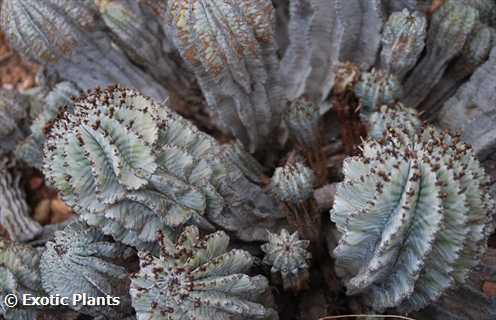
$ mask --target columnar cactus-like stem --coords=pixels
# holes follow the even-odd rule
[[[496,26],[496,4],[494,1],[486,0],[462,0],[459,2],[466,6],[470,6],[479,11],[481,22],[489,26]]]
[[[308,263],[311,257],[310,251],[306,251],[311,241],[306,240],[300,240],[297,232],[290,234],[286,229],[282,229],[280,234],[269,233],[269,239],[267,243],[262,245],[261,249],[266,253],[263,262],[271,266],[271,272],[273,279],[277,279],[282,278],[282,283],[285,290],[293,290],[298,291],[308,287],[309,274],[308,271],[309,266]]]
[[[33,220],[30,216],[30,210],[26,202],[26,196],[20,183],[21,177],[19,173],[14,171],[15,161],[11,158],[4,156],[0,158],[0,224],[7,232],[11,240],[21,242],[25,242],[31,240],[41,233],[42,229],[39,223]]]
[[[267,139],[273,140],[275,130],[280,126],[281,102],[281,89],[277,75],[278,67],[273,26],[274,20],[272,3],[268,0],[240,1],[170,0],[168,4],[168,18],[173,38],[183,58],[193,68],[207,101],[219,123],[233,134],[252,152],[260,149],[262,145],[267,143]]]
[[[492,28],[479,23],[473,30],[470,38],[465,44],[461,52],[460,56],[456,58],[448,68],[439,83],[433,88],[431,93],[422,104],[422,108],[425,118],[430,119],[439,111],[443,104],[454,90],[460,85],[462,81],[470,75],[481,65],[488,59],[491,50],[496,42],[496,31]]]
[[[378,110],[383,105],[390,105],[402,97],[402,89],[401,85],[397,79],[393,74],[389,74],[381,70],[373,70],[370,72],[366,72],[362,73],[360,79],[356,85],[354,90],[356,95],[360,100],[361,110],[360,108],[360,113],[366,120],[370,115],[371,113]]]
[[[27,127],[27,119],[30,105],[28,99],[20,93],[13,91],[1,89],[0,92],[0,155],[14,150],[17,143],[21,140],[26,137],[29,131]]]
[[[411,12],[407,9],[402,10],[404,11],[392,13],[384,27],[382,35],[381,67],[387,72],[395,75],[400,82],[417,62],[418,58],[425,46],[425,42],[427,19],[419,11]]]
[[[300,149],[318,178],[318,185],[323,184],[327,178],[327,163],[321,145],[320,115],[319,106],[306,97],[300,97],[289,104],[285,119],[286,124],[292,137],[295,141],[298,149]]]
[[[474,150],[481,159],[491,156],[494,152],[494,148],[496,145],[496,118],[492,116],[493,108],[496,102],[496,97],[494,93],[496,90],[496,48],[493,48],[489,58],[483,65],[478,68],[467,82],[461,86],[451,98],[445,102],[437,116],[437,120],[441,127],[462,132],[462,139],[473,146]]]
[[[493,228],[491,212],[495,205],[485,190],[488,179],[470,147],[460,142],[458,138],[442,133],[431,127],[423,128],[413,135],[409,130],[400,127],[388,131],[382,140],[369,140],[364,143],[361,156],[347,159],[344,164],[345,181],[338,186],[334,207],[331,212],[331,217],[342,236],[335,251],[337,275],[343,277],[349,294],[363,293],[368,304],[378,311],[396,306],[403,311],[419,310],[437,299],[450,288],[466,282],[469,273],[478,263],[486,247],[486,241]]]
[[[460,54],[469,36],[479,20],[479,16],[478,11],[455,0],[446,0],[444,4],[433,15],[427,37],[426,50],[426,54],[408,77],[404,87],[405,97],[404,104],[415,109],[427,96],[431,90],[439,81],[443,75],[449,63]]]
[[[304,238],[312,241],[312,251],[317,252],[320,250],[320,230],[321,226],[320,215],[313,197],[313,189],[316,177],[313,171],[302,162],[290,158],[287,163],[282,167],[276,168],[270,184],[270,189],[274,196],[285,204],[285,211],[288,219],[291,224],[300,231]]]
[[[285,119],[286,123],[290,132],[290,133],[297,142],[299,144],[305,148],[318,148],[320,140],[319,123],[320,115],[318,106],[305,97],[300,97],[289,104]]]
[[[194,79],[189,79],[190,74],[181,68],[180,64],[175,63],[164,50],[163,43],[170,41],[165,35],[159,24],[159,19],[146,14],[137,0],[96,0],[97,6],[103,21],[110,30],[112,38],[127,54],[133,62],[144,67],[146,72],[150,74],[168,89],[182,96],[192,93],[188,90],[191,86],[189,82]]]
[[[380,34],[383,23],[383,9],[381,1],[376,0],[363,2],[340,0],[335,1],[319,0],[292,0],[290,6],[289,38],[290,42],[282,61],[281,68],[282,79],[285,83],[285,92],[288,99],[293,100],[304,94],[320,107],[322,111],[327,111],[330,107],[326,101],[334,84],[336,69],[340,62],[350,61],[368,70],[374,63],[376,55],[380,45]]]
[[[47,66],[50,70],[58,72],[63,79],[72,81],[84,90],[100,85],[107,85],[118,83],[136,88],[157,99],[161,100],[167,97],[167,91],[156,82],[153,78],[131,63],[120,49],[113,46],[110,38],[102,29],[104,24],[98,17],[93,4],[88,1],[26,0],[7,0],[2,3],[0,23],[11,46],[24,56],[41,64]]]
[[[163,320],[196,319],[200,320],[221,319],[273,319],[274,311],[256,302],[260,295],[268,289],[268,281],[262,276],[251,277],[246,274],[249,270],[253,263],[253,258],[248,252],[241,250],[228,250],[229,238],[224,232],[217,232],[201,238],[197,228],[192,226],[186,228],[173,244],[162,236],[160,254],[158,258],[146,252],[140,252],[140,271],[133,276],[130,291],[138,320]]]

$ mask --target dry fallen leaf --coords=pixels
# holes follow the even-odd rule
[[[496,282],[486,281],[485,281],[482,288],[484,293],[490,297],[496,297]]]

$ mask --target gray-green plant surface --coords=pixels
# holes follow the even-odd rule
[[[7,320],[26,319],[35,319],[39,311],[32,308],[23,308],[21,305],[14,308],[7,304],[6,299],[9,295],[14,295],[20,297],[24,294],[31,294],[35,296],[43,295],[39,270],[40,255],[36,250],[28,246],[2,240],[0,240],[0,314]]]
[[[119,303],[114,306],[106,305],[101,306],[97,305],[83,306],[70,304],[70,307],[84,314],[95,316],[104,316],[108,319],[120,319],[132,313],[131,303],[128,291],[130,281],[128,272],[125,266],[127,261],[131,259],[134,253],[132,249],[122,244],[110,242],[100,231],[80,221],[75,221],[67,226],[62,230],[56,232],[54,240],[47,243],[46,248],[41,257],[40,266],[42,288],[49,294],[67,298],[72,302],[74,296],[84,294],[92,298],[102,297],[107,298],[107,296],[118,299]]]
[[[493,227],[496,135],[495,35],[496,5],[493,0],[447,0],[434,2],[426,0],[83,0],[2,0],[0,26],[12,48],[39,67],[35,87],[23,92],[2,89],[0,93],[0,233],[11,240],[0,240],[0,317],[8,319],[223,319],[318,319],[328,315],[366,312],[403,314],[422,319],[493,320],[496,300],[481,291],[483,281],[494,282],[486,248]],[[7,294],[26,292],[43,295],[84,293],[100,297],[111,295],[120,298],[120,306],[82,306],[7,309],[2,298]],[[66,225],[41,225],[31,217],[41,194],[26,189],[35,170],[43,171],[45,181],[74,211],[76,221]],[[467,299],[483,312],[469,310]],[[440,129],[460,129],[460,136]],[[327,211],[332,206],[332,222]]]
[[[31,240],[37,236],[42,232],[42,228],[39,223],[35,221],[31,218],[24,190],[22,189],[20,172],[15,169],[15,160],[8,156],[0,156],[0,223],[7,232],[10,239],[20,242],[25,242]]]
[[[362,155],[346,159],[344,165],[345,181],[339,184],[331,217],[342,235],[333,253],[336,258],[336,269],[339,276],[343,277],[349,294],[363,293],[368,304],[377,310],[396,307],[404,311],[416,311],[436,300],[448,289],[464,283],[472,269],[476,267],[486,248],[485,242],[493,230],[492,211],[495,205],[487,193],[486,185],[488,178],[470,147],[460,142],[458,138],[440,132],[432,127],[425,127],[415,132],[409,132],[407,128],[389,128],[381,140],[367,140],[361,148]]]
[[[276,168],[272,177],[270,186],[271,190],[275,197],[284,202],[292,203],[296,204],[301,203],[308,199],[312,196],[315,176],[313,171],[301,161],[296,161],[295,163],[289,162],[285,166]]]
[[[242,224],[251,229],[251,234],[245,230],[238,230],[248,238],[258,238],[263,233],[261,223],[267,221],[263,228],[269,227],[271,222],[280,216],[275,202],[262,192],[259,187],[251,183],[224,155],[216,141],[200,131],[165,106],[161,106],[136,91],[117,87],[110,87],[104,90],[98,89],[75,101],[73,113],[67,112],[53,122],[45,147],[44,171],[49,181],[62,192],[65,201],[76,209],[83,219],[118,240],[138,248],[153,247],[158,230],[173,238],[177,228],[187,223],[194,223],[211,230],[216,225],[236,232]],[[235,191],[240,187],[251,191],[250,198],[240,202],[243,196]],[[140,212],[140,218],[136,219],[136,212]]]
[[[161,237],[160,254],[158,258],[147,252],[140,252],[140,270],[132,279],[130,292],[133,300],[133,304],[139,320],[192,319],[204,320],[213,319],[264,319],[272,317],[274,311],[255,302],[264,291],[268,290],[268,282],[266,278],[260,275],[252,277],[246,274],[252,266],[254,259],[247,251],[235,249],[229,250],[229,238],[226,233],[220,231],[201,237],[197,227],[191,226],[185,228],[174,243],[165,237]]]
[[[306,282],[309,275],[308,271],[311,254],[307,249],[311,241],[305,240],[301,240],[297,231],[291,234],[285,228],[278,234],[269,233],[268,242],[262,245],[261,249],[265,252],[265,256],[263,262],[271,266],[271,273],[275,274],[281,277],[285,289],[297,288],[302,282]]]

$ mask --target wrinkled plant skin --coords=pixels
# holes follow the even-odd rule
[[[425,46],[426,29],[427,25],[427,20],[424,15],[417,11],[411,13],[407,8],[400,12],[393,12],[384,27],[382,38],[381,65],[383,69],[389,73],[394,74],[401,82],[406,75],[415,65],[418,58]]]
[[[9,90],[0,89],[0,154],[4,154],[13,150],[18,142],[27,136],[29,132],[26,127],[27,122],[26,119],[28,115],[30,105],[28,99],[23,95],[17,92]]]
[[[158,100],[164,100],[168,95],[167,91],[150,76],[129,61],[122,50],[112,45],[111,37],[104,30],[104,24],[97,14],[95,6],[89,1],[31,0],[7,0],[2,3],[0,24],[10,43],[17,51],[27,58],[47,67],[51,73],[57,73],[65,80],[72,81],[85,90],[101,85],[107,85],[118,83],[136,88]]]
[[[363,293],[368,304],[377,310],[396,307],[405,312],[420,309],[436,300],[449,289],[466,282],[470,271],[477,265],[486,248],[486,241],[493,228],[491,212],[494,208],[494,203],[490,198],[486,189],[488,178],[470,147],[460,142],[459,138],[443,133],[432,127],[426,127],[414,132],[402,127],[388,130],[382,139],[366,141],[362,147],[362,156],[345,159],[344,168],[345,180],[338,186],[335,201],[331,216],[342,236],[337,247],[333,253],[336,258],[336,270],[339,276],[343,277],[349,294]]]
[[[281,100],[282,96],[277,76],[278,65],[275,53],[276,47],[274,36],[274,19],[272,3],[267,0],[241,1],[199,0],[170,0],[168,4],[168,18],[174,41],[184,59],[194,71],[208,103],[220,124],[234,135],[252,152],[260,150],[267,139],[271,140],[275,131],[279,127],[282,108]]]
[[[52,125],[44,150],[45,156],[44,172],[51,183],[62,192],[65,201],[91,225],[97,226],[106,234],[110,234],[117,240],[141,248],[152,246],[158,230],[172,236],[174,230],[188,222],[196,223],[207,229],[213,229],[212,223],[233,231],[237,231],[248,240],[264,238],[264,230],[278,217],[276,204],[255,185],[250,183],[235,165],[226,158],[216,141],[200,131],[165,106],[159,106],[150,99],[135,91],[118,87],[111,87],[90,92],[74,102],[74,111],[63,110]],[[244,195],[239,190],[252,190],[252,193]],[[253,200],[239,201],[244,196],[250,196]]]
[[[269,241],[261,246],[262,251],[266,252],[263,261],[266,264],[271,265],[271,273],[282,278],[283,287],[287,290],[289,289],[298,290],[302,289],[308,286],[307,282],[309,275],[308,271],[311,254],[307,249],[310,243],[308,240],[301,240],[297,232],[290,234],[285,228],[278,234],[269,233]]]
[[[42,296],[44,293],[41,284],[39,269],[40,256],[36,250],[29,246],[17,244],[0,239],[0,316],[4,316],[6,320],[31,319],[35,319],[39,311],[32,308],[23,308],[19,306],[15,308],[11,308],[5,304],[6,295],[13,294],[20,298],[24,294],[30,294],[34,296]]]
[[[10,239],[14,241],[23,242],[31,240],[37,236],[42,232],[42,228],[39,223],[33,220],[30,216],[30,210],[26,201],[26,196],[21,184],[21,174],[15,170],[15,161],[10,157],[4,156],[0,156],[0,223],[5,229]]]
[[[44,108],[42,112],[34,119],[30,127],[31,133],[27,138],[17,145],[15,152],[16,157],[26,162],[32,166],[41,170],[42,164],[42,155],[43,145],[45,141],[45,127],[53,121],[62,108],[66,107],[69,112],[72,110],[72,103],[71,98],[79,96],[82,92],[73,82],[64,81],[58,83],[47,93],[45,97],[38,98],[40,104],[43,104]],[[37,99],[33,97],[32,99]]]
[[[46,248],[42,255],[40,265],[42,285],[46,292],[50,294],[68,298],[72,300],[75,294],[85,294],[89,297],[105,297],[110,296],[119,299],[119,304],[115,306],[90,306],[70,305],[76,310],[84,314],[95,316],[104,316],[108,319],[121,319],[126,315],[132,314],[131,302],[128,293],[130,281],[128,273],[123,262],[130,259],[134,252],[130,248],[118,243],[113,243],[107,240],[103,234],[93,227],[89,227],[83,222],[77,221],[70,224],[60,231],[56,231],[54,240],[47,243]]]
[[[147,252],[140,252],[140,270],[132,279],[130,292],[132,297],[138,320],[193,319],[203,320],[222,319],[273,319],[273,310],[253,301],[268,288],[268,280],[262,276],[249,277],[246,273],[253,264],[253,258],[248,252],[241,250],[228,250],[229,238],[225,233],[220,231],[201,238],[197,227],[186,227],[175,243],[171,243],[167,239],[162,237],[160,254],[158,258]]]
[[[361,314],[400,314],[420,319],[493,320],[496,298],[483,295],[494,281],[491,256],[496,170],[496,2],[489,0],[0,0],[1,45],[0,134],[0,235],[11,242],[0,241],[0,319],[13,320],[89,319],[156,320],[326,319],[326,315]],[[7,309],[3,300],[6,294],[26,292],[40,296],[82,293],[95,297],[109,295],[120,298],[120,306],[78,306]],[[17,53],[38,70],[31,89],[8,90],[30,86],[34,77],[10,84],[12,65],[19,61]],[[459,131],[456,135],[440,131],[437,126]],[[67,222],[51,224],[70,216]]]

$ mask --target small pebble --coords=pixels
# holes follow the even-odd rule
[[[43,225],[49,223],[50,221],[50,200],[48,199],[44,199],[37,204],[34,210],[34,217],[32,218],[38,222]]]
[[[496,297],[496,282],[486,281],[483,285],[483,292],[490,297]]]
[[[62,200],[58,199],[53,199],[50,204],[51,214],[50,224],[60,223],[68,219],[72,215],[72,211]]]

